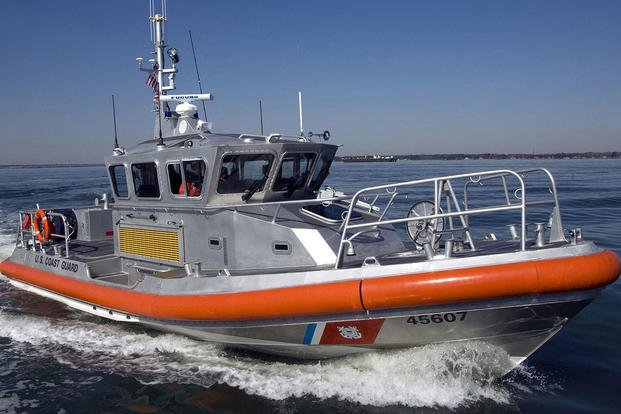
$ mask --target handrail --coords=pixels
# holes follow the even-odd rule
[[[218,210],[232,210],[236,211],[244,209],[260,207],[276,207],[271,219],[272,223],[276,222],[279,213],[283,205],[307,205],[329,203],[337,201],[343,201],[348,203],[352,196],[335,196],[335,197],[280,201],[244,203],[220,205],[206,205],[193,207],[194,209],[199,211]],[[167,205],[166,206],[154,207],[149,206],[149,211],[170,211],[171,206]],[[368,204],[362,201],[359,201],[358,207],[363,208],[369,208]]]
[[[348,229],[354,229],[374,226],[405,223],[410,221],[429,220],[439,218],[445,218],[456,217],[464,214],[463,210],[462,212],[440,213],[430,215],[401,218],[402,219],[380,220],[366,223],[352,224],[347,226]],[[517,205],[502,206],[483,208],[471,209],[466,212],[469,214],[476,214],[514,210],[520,209],[521,205]]]
[[[552,200],[539,200],[526,202],[526,206],[550,203],[554,204],[553,212],[551,216],[551,230],[550,241],[566,241],[563,233],[562,220],[560,214],[560,209],[556,187],[555,179],[548,169],[539,167],[517,170],[514,172],[525,178],[531,173],[542,173],[549,179],[549,187],[548,189],[552,196]],[[507,174],[496,174],[483,177],[476,181],[469,181],[464,184],[464,203],[467,208],[468,204],[468,188],[471,184],[476,183],[482,185],[482,182],[497,178],[501,178],[507,204],[511,204],[508,187],[506,179]],[[517,193],[518,189],[514,193],[514,197],[519,199]]]
[[[455,217],[460,217],[471,246],[473,242],[468,230],[467,219],[468,215],[514,210],[520,210],[521,216],[521,241],[520,246],[521,250],[526,250],[526,193],[524,181],[520,173],[509,170],[494,170],[488,171],[453,175],[375,186],[364,188],[355,193],[351,200],[350,205],[341,227],[341,236],[334,268],[339,268],[342,264],[345,245],[351,243],[353,237],[347,237],[348,230],[357,230],[367,227],[378,227],[382,225],[388,225],[423,220],[441,219]],[[407,217],[398,219],[383,219],[386,215],[386,209],[377,221],[349,224],[353,211],[361,197],[371,192],[386,191],[386,195],[391,197],[385,209],[391,208],[398,188],[423,185],[425,184],[434,184],[433,196],[435,205],[433,214],[422,216]],[[513,176],[518,181],[522,196],[519,203],[471,209],[466,206],[462,209],[460,208],[451,184],[451,180],[462,179],[467,179],[472,182],[480,182],[482,178],[486,180],[490,177],[506,177]],[[442,194],[445,190],[445,185],[458,211],[438,212]]]
[[[285,135],[280,133],[273,133],[269,135],[244,134],[240,134],[238,137],[239,140],[251,139],[255,139],[261,141],[265,143],[269,143],[277,141],[282,138],[286,138],[293,139],[300,142],[312,142],[308,138],[302,135],[296,136],[289,135]]]
[[[64,239],[65,249],[65,257],[68,258],[70,250],[69,247],[69,241],[72,234],[69,230],[76,230],[71,228],[65,215],[51,211],[47,211],[46,215],[59,217],[63,223],[64,234],[54,233],[50,234],[50,237],[54,237]],[[26,215],[30,215],[32,221],[34,219],[36,212],[23,211],[19,211],[19,230],[17,243],[21,242],[24,243],[24,229],[22,225]],[[34,249],[37,241],[33,223],[31,221],[30,230],[30,238]],[[26,245],[22,246],[26,248]]]
[[[249,134],[240,134],[238,137],[239,140],[250,139],[266,140],[267,137],[263,135]]]
[[[294,136],[290,135],[286,135],[279,133],[273,133],[266,137],[265,142],[268,143],[273,142],[272,139],[275,138],[279,140],[282,138],[286,138],[293,139],[300,142],[310,142],[310,140],[304,136],[302,135]]]

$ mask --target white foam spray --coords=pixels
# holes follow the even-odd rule
[[[0,233],[0,261],[4,260],[10,256],[15,246],[15,234],[4,234]]]
[[[18,350],[20,342],[29,348],[34,346],[39,354],[53,357],[61,363],[80,369],[88,368],[133,377],[144,383],[187,383],[204,386],[223,383],[242,389],[246,392],[277,400],[293,397],[310,396],[321,400],[331,398],[377,406],[402,405],[414,407],[442,406],[452,408],[484,399],[490,399],[499,403],[511,403],[511,383],[494,381],[509,365],[508,356],[503,351],[482,342],[472,342],[432,345],[411,349],[353,355],[348,357],[309,363],[291,363],[268,361],[248,356],[232,355],[211,344],[172,334],[161,334],[84,316],[55,319],[0,310],[0,336],[11,338]]]

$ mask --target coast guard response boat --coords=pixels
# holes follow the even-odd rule
[[[156,92],[156,136],[125,150],[117,145],[105,161],[114,201],[105,196],[93,206],[60,209],[44,206],[21,212],[14,253],[0,265],[0,270],[12,285],[102,317],[151,327],[229,346],[300,358],[328,358],[352,353],[476,339],[505,349],[514,365],[522,362],[619,276],[621,266],[617,255],[583,239],[580,229],[563,228],[554,178],[545,168],[525,171],[498,170],[403,181],[363,188],[351,196],[323,186],[338,146],[326,143],[329,133],[293,136],[216,133],[199,117],[196,102],[212,99],[211,94],[172,94],[179,57],[175,49],[166,47],[162,30],[163,15],[152,14],[156,60],[152,68],[143,68]]]

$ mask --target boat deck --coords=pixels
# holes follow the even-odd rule
[[[109,257],[114,255],[114,244],[113,240],[93,241],[71,240],[69,244],[70,248],[70,259],[77,260],[85,262],[89,262]]]
[[[95,241],[72,240],[69,244],[70,250],[69,259],[87,264],[92,277],[98,280],[127,285],[132,283],[128,274],[123,268],[123,257],[115,255],[113,240]],[[421,263],[429,260],[423,250],[418,250],[411,246],[405,250],[375,257],[346,256],[341,268],[357,268],[370,265],[392,265]],[[480,257],[498,254],[513,253],[520,251],[520,240],[477,240],[477,250],[464,249],[460,252],[452,251],[450,258],[446,258],[442,248],[437,248],[437,255],[431,260],[448,260],[461,258]],[[135,269],[142,274],[162,278],[177,278],[186,276],[183,266],[164,265],[131,259],[132,263],[130,268]],[[230,275],[278,273],[281,269],[267,269],[263,267],[239,270],[227,269]],[[542,247],[537,247],[533,241],[527,241],[527,251],[547,249],[558,247],[568,243],[564,242],[549,243]],[[222,269],[205,269],[203,276],[216,275]],[[299,271],[318,270],[304,267],[286,269],[289,271]],[[53,254],[50,250],[47,254]]]
[[[521,244],[520,240],[477,240],[477,246],[476,250],[466,249],[460,252],[453,251],[448,259],[444,254],[443,249],[438,249],[437,253],[432,260],[449,260],[452,258],[464,258],[479,257],[500,254],[515,253],[520,251]],[[363,258],[349,258],[344,261],[343,267],[348,268],[355,268],[364,265],[371,265],[375,264],[384,265],[411,264],[424,262],[429,260],[424,251],[413,248],[404,251],[375,257]],[[566,242],[554,242],[541,247],[536,246],[533,241],[527,241],[526,246],[526,251],[544,250],[559,247],[568,243]]]

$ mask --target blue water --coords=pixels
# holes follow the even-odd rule
[[[0,281],[0,412],[16,413],[113,412],[141,413],[160,412],[196,413],[203,412],[326,413],[364,412],[369,413],[517,413],[522,412],[619,413],[621,406],[621,283],[615,283],[518,369],[499,381],[491,377],[498,352],[482,343],[428,346],[422,348],[303,363],[223,350],[214,345],[100,319],[73,311],[56,303],[15,289]],[[369,185],[479,170],[543,166],[555,173],[565,228],[581,226],[585,237],[621,254],[621,160],[469,161],[400,162],[387,164],[334,164],[326,184],[348,192]],[[13,248],[18,209],[33,208],[37,202],[49,207],[91,203],[94,198],[109,189],[103,167],[0,169],[0,259],[7,258]]]

